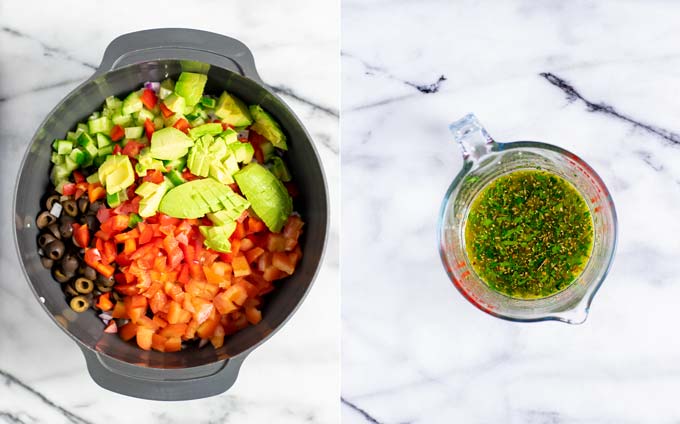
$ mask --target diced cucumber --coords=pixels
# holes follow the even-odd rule
[[[52,169],[50,176],[52,182],[56,185],[61,181],[67,180],[71,173],[71,171],[64,166],[66,165],[55,165]]]
[[[92,120],[96,120],[96,119],[100,118],[101,114],[99,111],[95,111],[88,117],[88,121]]]
[[[105,162],[106,158],[106,156],[98,156],[93,159],[93,165],[98,168],[99,167]]]
[[[65,161],[64,165],[62,165],[64,168],[70,172],[71,172],[79,167],[79,164],[78,164],[73,160],[69,157],[67,157],[69,156],[65,157]]]
[[[273,157],[271,163],[270,170],[280,181],[287,182],[291,181],[291,176],[289,171],[283,160],[279,156]]]
[[[56,140],[53,144],[57,153],[62,155],[66,155],[70,153],[73,147],[73,143],[72,141],[64,140]]]
[[[69,131],[68,133],[67,131],[67,135],[66,139],[70,141],[75,142],[77,141],[78,135],[74,132]]]
[[[114,145],[112,143],[111,145],[105,146],[99,149],[98,148],[97,156],[100,157],[105,157],[105,156],[113,154]]]
[[[122,114],[125,115],[131,114],[139,111],[143,108],[143,104],[140,97],[139,93],[135,91],[129,94],[123,102],[122,107]]]
[[[98,172],[94,172],[86,178],[87,183],[92,184],[98,183],[100,182]]]
[[[106,106],[111,109],[116,110],[123,106],[122,105],[123,102],[121,100],[114,96],[110,96],[106,98]]]
[[[83,123],[78,123],[77,126],[77,130],[76,132],[84,133],[88,133],[89,132],[89,128],[87,124]],[[78,135],[80,135],[79,133]]]
[[[263,156],[265,161],[269,161],[275,154],[275,148],[271,142],[265,142],[260,145],[260,148],[263,154]]]
[[[108,134],[113,126],[111,120],[105,116],[99,117],[101,118],[93,119],[88,121],[89,131],[90,134],[104,133]]]
[[[67,158],[69,159],[78,165],[82,165],[86,162],[87,158],[87,154],[83,148],[78,147],[73,149]]]
[[[200,101],[200,104],[208,108],[215,108],[216,104],[216,100],[207,96],[203,96]]]
[[[173,80],[169,78],[163,81],[162,80],[159,91],[159,96],[162,100],[165,99],[172,94],[174,90],[175,84]]]
[[[174,186],[176,186],[185,183],[186,181],[182,176],[181,172],[176,169],[172,169],[171,171],[166,174],[168,179],[171,181]]]
[[[51,158],[51,162],[56,165],[59,165],[64,163],[65,161],[65,157],[66,156],[62,155],[57,154],[59,153],[53,152]]]
[[[126,127],[132,124],[133,120],[131,115],[129,114],[115,114],[112,118],[113,124],[118,125],[122,127]]]
[[[100,149],[106,146],[108,146],[112,144],[112,143],[111,139],[107,136],[101,133],[97,133],[96,135],[97,143],[97,147]]]
[[[141,110],[136,114],[136,121],[138,125],[143,125],[147,119],[154,120],[155,116],[152,112],[145,108]]]
[[[157,130],[162,129],[164,126],[164,121],[162,117],[163,116],[159,116],[153,119],[154,126],[154,129]]]
[[[138,139],[142,137],[144,130],[145,129],[141,126],[137,126],[139,127],[129,127],[124,129],[125,133],[125,138],[128,139]]]
[[[195,119],[191,121],[190,120],[190,125],[193,127],[201,126],[205,124],[205,120],[203,118],[199,117]]]

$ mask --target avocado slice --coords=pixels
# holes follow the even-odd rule
[[[241,191],[250,203],[254,211],[264,222],[269,229],[274,232],[280,232],[284,224],[292,212],[292,200],[287,190],[281,181],[273,174],[263,166],[253,162],[244,167],[238,172],[233,175]]]
[[[203,91],[207,81],[207,75],[189,72],[181,72],[174,89],[175,93],[184,98],[187,106],[191,106],[192,107],[199,103],[203,94]]]
[[[251,114],[255,121],[255,122],[250,128],[267,139],[276,147],[283,150],[287,150],[286,137],[279,125],[273,118],[273,117],[258,105],[252,105],[249,109]]]
[[[213,212],[211,205],[219,204],[224,193],[231,193],[235,196],[239,196],[228,187],[210,178],[190,181],[170,189],[165,195],[160,203],[159,210],[169,216],[180,218],[198,218],[203,216],[208,213]],[[217,205],[215,210],[220,210],[224,207]]]
[[[168,127],[156,131],[153,133],[151,141],[150,154],[154,159],[169,160],[174,160],[186,155],[190,147],[194,144],[193,140],[181,131],[173,127]]]
[[[129,157],[125,155],[109,155],[99,168],[98,171],[99,178],[103,183],[108,194],[113,194],[126,188],[133,184],[135,180],[135,175]]]
[[[252,124],[253,121],[249,111],[245,104],[238,98],[224,91],[218,100],[215,110],[215,115],[221,119],[225,123],[235,127],[244,127]]]
[[[171,93],[164,101],[164,103],[167,108],[176,114],[183,114],[186,106],[186,102],[185,98],[181,96],[176,93]]]
[[[142,217],[149,217],[155,215],[158,209],[163,197],[168,189],[168,185],[165,183],[157,184],[149,182],[144,182],[135,190],[135,194],[141,195],[142,199],[139,204],[139,215]]]
[[[195,140],[207,134],[215,136],[223,132],[222,125],[217,122],[215,123],[208,123],[189,129],[189,136]]]
[[[274,156],[271,160],[271,165],[269,169],[279,179],[284,182],[289,182],[292,178],[290,173],[288,169],[283,160],[279,156]]]
[[[199,226],[200,233],[204,235],[205,239],[204,243],[207,247],[217,251],[228,253],[231,252],[231,243],[229,238],[235,229],[236,225],[233,220],[222,225],[208,226]]]

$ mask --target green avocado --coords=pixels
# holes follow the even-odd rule
[[[199,229],[205,238],[204,244],[209,248],[218,251],[227,253],[231,252],[231,242],[228,240],[235,229],[236,225],[233,220],[222,225],[208,226],[200,226]]]
[[[225,123],[235,127],[244,127],[253,123],[252,118],[245,104],[238,98],[224,91],[218,100],[214,113],[218,117]]]
[[[152,158],[164,160],[174,160],[186,155],[190,147],[194,145],[193,140],[181,131],[173,127],[167,127],[156,131],[152,134],[150,153]]]
[[[244,167],[238,172],[233,175],[242,193],[251,204],[253,210],[264,222],[269,229],[274,232],[280,232],[284,224],[292,212],[292,200],[287,190],[281,181],[277,177],[264,167],[254,162]]]
[[[210,178],[204,178],[187,182],[171,189],[167,192],[160,203],[159,210],[169,216],[180,218],[196,218],[203,217],[205,214],[223,209],[223,198],[235,199],[232,203],[241,203],[243,208],[239,214],[249,207],[249,203],[239,195],[235,193],[228,187]]]
[[[217,123],[208,123],[189,129],[189,136],[195,140],[207,134],[216,135],[220,134],[223,130],[221,124],[216,122]]]
[[[189,72],[181,72],[174,89],[175,93],[183,97],[186,101],[186,105],[192,107],[198,104],[203,94],[203,91],[207,81],[207,75]]]
[[[283,150],[287,150],[286,137],[279,125],[270,114],[266,112],[258,105],[253,105],[249,108],[251,114],[255,121],[255,122],[250,128],[267,139],[276,147]]]
[[[183,114],[184,110],[186,106],[186,102],[185,98],[180,96],[176,93],[171,93],[164,101],[164,103],[167,108],[176,114]]]
[[[142,217],[149,217],[155,215],[164,196],[169,186],[164,182],[160,184],[157,184],[146,181],[144,182],[136,189],[135,194],[141,195],[142,199],[139,204],[139,215]]]
[[[134,171],[131,164],[129,157],[125,155],[109,155],[99,168],[98,171],[98,175],[100,180],[104,185],[108,194],[113,194],[122,190],[128,187],[134,183],[135,179]]]

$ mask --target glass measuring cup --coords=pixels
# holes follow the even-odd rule
[[[539,142],[522,141],[503,143],[493,141],[474,115],[470,114],[449,126],[455,140],[460,144],[464,161],[463,168],[449,187],[441,207],[438,228],[440,255],[444,266],[453,283],[463,296],[480,309],[499,318],[523,322],[555,320],[578,325],[586,320],[592,299],[607,275],[613,259],[617,238],[617,221],[615,207],[609,191],[594,170],[576,155],[559,147]],[[594,236],[591,256],[582,272],[569,287],[548,297],[537,299],[522,299],[512,298],[491,289],[476,273],[470,262],[465,247],[465,224],[470,207],[477,194],[492,181],[502,175],[516,171],[530,169],[542,169],[558,175],[568,181],[581,193],[590,210],[593,223]]]

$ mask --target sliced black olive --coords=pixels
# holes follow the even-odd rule
[[[78,212],[78,209],[75,201],[70,199],[69,200],[65,200],[62,204],[64,210],[68,215],[73,217],[77,216]]]
[[[52,224],[55,223],[57,218],[55,217],[47,211],[42,211],[38,216],[36,220],[37,227],[40,229],[47,227]]]
[[[41,264],[47,269],[51,269],[54,263],[55,262],[51,259],[46,257],[41,257]]]
[[[52,195],[48,197],[46,201],[46,209],[49,211],[51,211],[54,204],[59,202],[60,198],[60,196],[58,195]]]
[[[64,285],[64,292],[69,296],[78,296],[79,294],[75,289],[73,286],[73,283],[69,283],[69,284]]]
[[[105,287],[111,287],[115,284],[115,280],[113,276],[109,277],[106,277],[100,274],[98,274],[97,279],[97,284],[100,284]]]
[[[57,224],[55,223],[48,225],[47,229],[55,238],[60,239],[61,237],[61,235]]]
[[[84,296],[80,295],[72,298],[69,303],[70,307],[76,312],[80,313],[85,311],[89,309],[90,305],[90,301]]]
[[[88,225],[88,229],[95,232],[98,226],[98,221],[95,215],[87,214],[82,220],[83,223]]]
[[[45,255],[51,259],[56,260],[60,259],[63,256],[65,249],[64,243],[60,240],[54,240],[48,244],[44,247]]]
[[[74,275],[80,264],[76,256],[68,252],[63,258],[61,262],[61,267],[66,273]]]
[[[54,278],[60,283],[63,283],[61,284],[68,282],[71,278],[73,276],[66,273],[59,267],[55,267],[53,271]]]
[[[102,293],[104,293],[112,291],[113,287],[111,286],[106,286],[98,282],[96,285],[97,289],[96,291],[98,291]]]
[[[104,206],[104,204],[102,200],[97,200],[89,205],[89,210],[96,213],[100,208]]]
[[[91,280],[95,280],[97,278],[97,274],[95,270],[89,266],[85,266],[81,271],[82,276],[86,278]]]
[[[81,213],[85,213],[87,211],[89,204],[88,198],[84,196],[79,199],[78,199],[77,203],[78,209],[79,209]]]
[[[76,279],[74,283],[74,287],[79,293],[83,294],[87,294],[92,292],[94,288],[94,284],[91,280],[81,277],[77,279]]]
[[[71,237],[73,233],[73,223],[75,222],[74,218],[64,214],[64,217],[60,219],[59,228],[60,233],[62,238],[66,239]]]
[[[53,235],[47,232],[41,234],[38,239],[38,243],[39,247],[43,248],[56,239]]]

